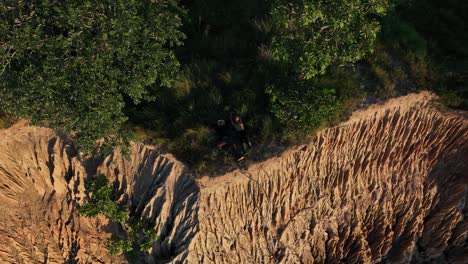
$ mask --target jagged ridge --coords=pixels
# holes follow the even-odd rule
[[[321,131],[310,143],[288,151],[279,157],[216,178],[204,178],[195,183],[186,167],[169,155],[160,153],[155,147],[133,144],[131,158],[127,161],[117,152],[102,160],[83,160],[72,148],[66,138],[48,129],[19,125],[0,132],[0,201],[2,212],[0,234],[0,261],[8,263],[74,262],[85,263],[122,263],[123,259],[109,256],[104,244],[112,232],[119,232],[118,227],[104,218],[88,219],[75,215],[76,203],[81,203],[84,194],[83,179],[89,175],[103,173],[110,179],[122,202],[127,202],[133,214],[146,218],[153,224],[160,238],[140,262],[239,263],[270,263],[379,262],[400,263],[428,261],[463,263],[467,256],[467,216],[468,122],[465,117],[439,111],[430,104],[432,96],[426,93],[405,96],[354,114],[351,120],[336,127]]]
[[[227,262],[232,263],[337,263],[366,263],[375,262],[406,263],[413,261],[464,262],[467,252],[467,226],[466,222],[467,178],[468,123],[466,119],[458,116],[443,114],[430,106],[431,95],[424,93],[391,101],[385,105],[358,113],[348,122],[337,127],[321,131],[312,142],[275,159],[257,165],[246,171],[238,171],[215,180],[203,179],[199,214],[200,230],[190,248],[189,260],[193,263]]]
[[[128,204],[133,215],[146,218],[153,225],[159,237],[151,252],[142,259],[151,262],[158,260],[170,261],[178,256],[183,257],[183,253],[197,229],[197,202],[198,188],[183,165],[171,156],[162,154],[152,147],[139,144],[132,144],[132,154],[129,160],[124,160],[118,152],[102,160],[84,160],[76,153],[67,141],[50,129],[24,126],[24,124],[18,124],[11,129],[0,131],[0,200],[2,211],[0,234],[0,263],[39,263],[43,262],[56,263],[120,263],[125,262],[124,258],[109,256],[105,243],[111,234],[120,232],[118,226],[103,217],[96,219],[88,219],[77,215],[76,208],[84,199],[84,180],[87,176],[102,173],[109,177],[117,192],[121,194],[120,201]]]

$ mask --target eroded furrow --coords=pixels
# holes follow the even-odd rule
[[[468,140],[468,121],[460,116],[440,113],[429,104],[429,95],[424,93],[392,101],[379,109],[371,110],[335,128],[324,130],[311,142],[279,157],[254,166],[246,171],[238,171],[214,180],[204,178],[200,199],[200,231],[192,243],[188,258],[190,262],[235,263],[273,263],[326,262],[365,263],[384,261],[394,263],[407,263],[411,261],[436,261],[453,263],[467,258],[466,204],[467,200]]]

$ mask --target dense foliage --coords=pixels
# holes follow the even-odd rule
[[[332,65],[341,65],[359,60],[372,51],[376,37],[380,27],[377,19],[385,14],[389,4],[388,0],[367,1],[355,0],[298,0],[290,1],[276,0],[273,6],[271,14],[275,32],[272,42],[272,53],[275,59],[281,63],[287,65],[287,70],[293,70],[299,74],[302,79],[310,79],[319,74],[324,74],[328,67]]]
[[[144,99],[154,99],[154,90],[161,86],[170,86],[178,68],[178,63],[172,50],[174,46],[179,45],[183,36],[178,29],[181,23],[176,2],[172,0],[152,1],[148,0],[84,1],[27,1],[5,0],[0,5],[0,111],[31,119],[35,122],[45,121],[49,125],[74,134],[80,146],[87,151],[93,148],[97,139],[104,138],[111,142],[122,143],[121,125],[128,120],[122,112],[126,101],[137,103]]]
[[[128,220],[128,213],[124,205],[118,204],[112,200],[111,196],[112,194],[112,190],[108,183],[107,178],[103,175],[98,175],[90,179],[85,182],[85,192],[88,198],[87,202],[80,207],[79,210],[80,214],[89,217],[95,217],[101,214],[105,215],[110,219],[117,222],[124,222]]]
[[[338,120],[355,106],[356,98],[362,98],[362,86],[357,83],[354,72],[347,70],[339,70],[340,74],[333,74],[337,70],[329,71],[333,78],[312,78],[308,80],[301,79],[294,66],[296,62],[287,63],[276,60],[273,52],[278,48],[278,41],[272,44],[273,39],[279,40],[284,33],[282,29],[275,27],[274,7],[271,1],[215,1],[200,1],[186,2],[184,7],[188,11],[184,17],[182,30],[187,36],[184,46],[176,52],[183,66],[183,76],[171,89],[159,90],[161,96],[168,100],[150,102],[127,109],[130,119],[137,124],[149,129],[149,136],[165,146],[178,157],[201,169],[208,167],[221,158],[214,148],[214,136],[210,129],[217,119],[226,118],[231,111],[241,113],[253,140],[260,144],[271,142],[289,140],[296,130],[303,132],[319,125],[325,120]],[[335,69],[342,63],[335,57],[332,62]],[[337,38],[342,37],[337,33],[331,37]],[[296,32],[290,34],[307,34]],[[347,84],[339,85],[340,81]]]
[[[113,192],[106,177],[101,174],[87,179],[85,183],[87,200],[78,210],[79,214],[88,217],[96,217],[101,214],[106,216],[112,221],[120,224],[125,232],[125,234],[117,234],[112,236],[108,243],[109,252],[114,255],[124,254],[130,259],[134,258],[138,252],[144,252],[150,249],[153,241],[158,238],[153,229],[147,227],[143,221],[134,217],[129,217],[129,213],[125,205],[117,202],[112,199]]]
[[[401,17],[408,21],[411,25],[427,43],[427,56],[431,62],[432,66],[435,70],[432,74],[436,75],[436,80],[432,80],[433,90],[441,96],[445,105],[467,110],[468,106],[468,27],[467,19],[468,15],[468,1],[462,0],[412,0],[414,1],[402,2],[397,11]]]
[[[394,1],[398,3],[395,7],[382,21],[382,30],[375,53],[367,58],[370,63],[371,69],[377,80],[377,96],[384,98],[395,96],[402,93],[424,89],[433,91],[439,95],[443,105],[463,109],[468,109],[468,55],[467,51],[468,41],[466,30],[468,25],[465,21],[468,13],[468,2],[460,0],[414,0],[410,1]]]
[[[294,82],[286,83],[282,84],[282,89],[278,89],[272,93],[273,97],[272,111],[280,121],[286,124],[289,129],[298,130],[306,130],[319,127],[324,122],[333,123],[337,121],[342,121],[355,107],[358,101],[362,99],[364,95],[361,84],[357,80],[356,76],[345,70],[333,68],[328,71],[326,76],[322,76],[307,80],[298,80]]]
[[[380,28],[378,18],[385,14],[389,6],[389,0],[371,1],[347,0],[319,1],[301,0],[293,1],[275,1],[271,11],[274,33],[271,44],[271,53],[274,60],[283,71],[279,77],[280,81],[269,86],[268,91],[272,98],[272,111],[279,120],[289,126],[293,125],[297,129],[307,130],[318,126],[324,121],[335,115],[338,109],[337,89],[340,85],[322,81],[318,76],[326,73],[330,66],[342,66],[359,60],[372,51]]]
[[[255,158],[266,158],[270,150],[280,149],[279,145],[297,143],[320,126],[334,124],[346,118],[356,106],[427,88],[441,95],[444,105],[466,109],[468,105],[468,71],[466,21],[468,6],[464,0],[364,0],[292,0],[270,0],[266,1],[232,0],[181,1],[171,0],[89,1],[21,1],[5,0],[0,5],[0,126],[8,126],[18,117],[30,117],[34,121],[65,130],[75,137],[79,146],[86,150],[93,149],[97,138],[105,138],[110,146],[124,144],[134,130],[139,139],[147,140],[172,153],[201,173],[217,173],[218,168],[233,162],[230,156],[216,148],[216,134],[212,131],[217,120],[227,118],[231,112],[240,112],[255,148]],[[114,243],[125,249],[125,244],[119,240]],[[102,211],[106,211],[106,204],[100,204]]]
[[[435,56],[439,63],[445,63],[451,66],[459,67],[467,69],[468,57],[468,24],[466,20],[468,16],[468,1],[462,0],[411,0],[413,1],[402,2],[398,9],[398,13],[411,23],[414,27],[422,36],[428,40],[431,51]]]
[[[183,6],[187,11],[183,17],[183,32],[187,37],[182,47],[177,50],[177,55],[182,65],[183,75],[171,88],[158,90],[158,96],[166,99],[148,102],[128,108],[129,117],[134,124],[146,128],[144,138],[150,137],[156,143],[162,145],[181,159],[201,170],[218,166],[220,160],[224,160],[223,155],[218,153],[214,143],[215,136],[211,129],[218,119],[227,118],[230,112],[241,113],[248,130],[254,140],[258,142],[258,136],[263,135],[270,137],[277,129],[271,127],[272,121],[269,104],[269,97],[265,93],[266,82],[275,76],[265,65],[264,44],[268,42],[271,31],[271,24],[268,18],[268,5],[267,1],[231,0],[222,1],[210,0],[208,1],[185,1]]]

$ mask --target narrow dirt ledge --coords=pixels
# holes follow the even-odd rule
[[[85,177],[97,173],[105,174],[119,193],[121,201],[127,202],[133,214],[146,218],[152,223],[160,238],[140,262],[237,263],[278,263],[379,262],[400,263],[417,262],[462,263],[468,256],[467,198],[468,194],[468,121],[466,117],[450,113],[442,113],[431,106],[432,94],[420,93],[391,100],[385,104],[372,106],[366,110],[356,112],[350,120],[335,127],[321,131],[309,144],[290,149],[280,156],[252,166],[247,170],[239,170],[214,179],[206,177],[195,182],[188,169],[170,155],[160,153],[155,147],[133,144],[130,160],[123,159],[118,152],[102,160],[82,160],[65,139],[49,129],[27,126],[21,123],[0,132],[0,263],[122,263],[124,259],[109,256],[104,243],[116,227],[104,218],[88,219],[75,215],[76,205],[83,202]]]

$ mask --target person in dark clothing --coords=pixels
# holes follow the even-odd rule
[[[231,113],[229,120],[226,123],[226,120],[218,120],[216,128],[216,132],[218,136],[218,139],[216,145],[219,149],[229,152],[233,152],[233,153],[236,158],[240,158],[246,154],[248,150],[252,146],[249,140],[243,123],[241,117],[237,114]]]
[[[227,125],[225,120],[218,120],[216,128],[216,133],[218,136],[217,144],[216,144],[219,149],[223,149],[234,142],[232,142],[232,139],[234,135],[228,125]]]
[[[233,127],[236,131],[238,135],[240,142],[243,146],[244,153],[245,151],[246,153],[248,149],[252,147],[252,145],[249,139],[243,122],[239,114],[231,113],[231,115],[230,119]]]

